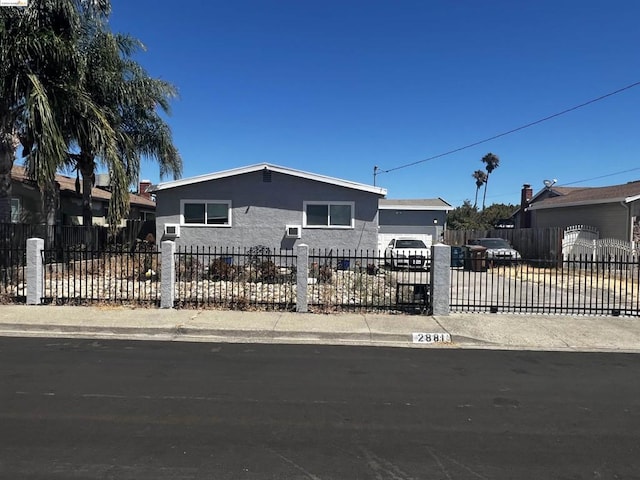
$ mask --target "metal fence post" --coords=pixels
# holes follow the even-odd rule
[[[43,274],[44,270],[42,253],[44,249],[44,240],[40,238],[31,238],[27,240],[27,250],[26,255],[27,267],[27,273],[26,277],[27,287],[26,303],[29,305],[40,305],[42,302],[44,281]]]
[[[175,242],[166,240],[161,242],[161,308],[173,308],[174,304],[175,290]]]
[[[304,313],[308,312],[308,301],[307,297],[308,283],[308,274],[309,266],[308,262],[309,256],[309,246],[305,244],[300,244],[297,248],[297,264],[296,293],[296,311],[300,313]]]
[[[448,316],[450,312],[451,276],[451,247],[443,244],[436,244],[432,246],[431,265],[431,287],[432,315]]]

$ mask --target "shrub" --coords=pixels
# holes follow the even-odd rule
[[[180,255],[177,257],[176,274],[176,281],[196,281],[202,279],[204,275],[204,269],[202,264],[195,255]]]
[[[220,281],[218,280],[227,281],[233,280],[237,278],[238,274],[237,268],[231,264],[224,258],[217,258],[209,264],[208,273],[209,280]]]
[[[271,255],[271,248],[261,245],[257,245],[250,248],[247,253],[247,260],[250,265],[258,265],[262,263],[266,260],[270,259]]]

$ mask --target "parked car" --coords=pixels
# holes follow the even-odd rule
[[[481,246],[486,248],[486,257],[489,262],[497,263],[502,262],[506,263],[509,262],[515,262],[521,260],[522,258],[519,252],[513,248],[509,242],[502,238],[478,238],[474,239],[468,240],[467,245],[474,245]]]
[[[430,261],[431,251],[421,239],[413,238],[399,238],[397,239],[392,239],[385,250],[385,264],[393,268],[405,268],[428,269]]]

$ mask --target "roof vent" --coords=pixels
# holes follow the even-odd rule
[[[272,181],[272,173],[266,166],[263,170],[263,183],[271,183]]]

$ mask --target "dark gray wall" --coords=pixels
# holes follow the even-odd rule
[[[263,182],[262,172],[258,171],[169,189],[156,192],[158,241],[162,239],[164,223],[180,223],[180,199],[216,200],[230,200],[232,204],[232,227],[180,225],[181,235],[176,241],[177,246],[246,247],[264,245],[273,248],[293,249],[298,243],[304,243],[313,248],[325,248],[358,250],[375,249],[377,245],[378,220],[377,207],[380,195],[273,172],[270,183]],[[303,205],[304,201],[355,201],[355,229],[303,228],[301,239],[285,239],[285,224],[303,225]]]
[[[443,211],[419,210],[409,210],[381,209],[379,213],[379,223],[380,227],[395,226],[419,226],[434,227],[434,220],[437,220],[437,225],[444,225],[446,219],[447,213]]]
[[[440,242],[447,216],[447,212],[434,210],[412,210],[390,209],[381,209],[379,212],[379,234],[396,234],[400,236],[417,235],[423,234],[432,236],[433,243]]]

